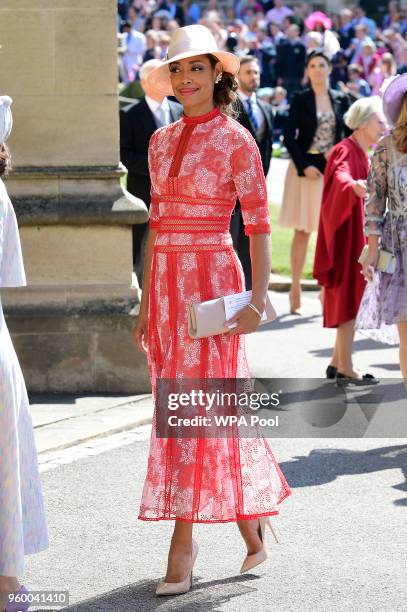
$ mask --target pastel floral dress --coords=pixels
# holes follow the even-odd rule
[[[156,397],[156,379],[173,379],[244,378],[249,376],[245,350],[244,336],[219,335],[203,339],[190,339],[187,328],[187,305],[244,290],[244,274],[233,247],[229,229],[230,218],[237,196],[240,200],[247,235],[270,232],[266,186],[257,145],[249,132],[234,120],[215,110],[196,118],[182,117],[179,121],[157,130],[150,141],[149,162],[152,185],[152,198],[150,212],[150,226],[157,231],[152,263],[152,274],[149,303],[148,358],[154,397]],[[176,519],[194,522],[224,522],[278,513],[277,505],[290,494],[290,489],[267,442],[260,433],[255,438],[158,438],[155,433],[157,402],[155,408],[147,471],[138,518],[145,520]]]
[[[48,547],[48,538],[30,410],[25,384],[15,351],[6,325],[0,301],[0,575],[13,576],[21,576],[24,572],[24,555],[35,553]],[[3,182],[0,179],[0,287],[18,287],[26,284],[16,217]]]
[[[395,273],[375,272],[375,283],[368,283],[363,296],[356,322],[356,328],[375,339],[390,344],[397,344],[399,340],[397,322],[407,322],[407,155],[397,152],[392,135],[388,135],[380,141],[373,156],[367,186],[367,192],[365,208],[365,234],[378,234],[381,248],[394,253],[396,260]]]

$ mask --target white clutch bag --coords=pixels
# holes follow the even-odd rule
[[[396,259],[393,253],[390,252],[383,249],[379,249],[379,254],[378,261],[376,269],[381,272],[392,274],[394,273],[396,264]],[[363,265],[366,260],[368,252],[368,245],[365,245],[358,260],[359,263]]]
[[[194,339],[203,338],[224,333],[230,330],[225,325],[225,321],[231,318],[231,314],[227,315],[227,311],[225,305],[225,300],[232,301],[238,304],[237,311],[246,306],[251,301],[251,291],[244,292],[214,299],[188,306],[188,332],[190,337]],[[265,310],[259,326],[272,321],[277,317],[276,312],[271,303],[268,294],[267,296]]]

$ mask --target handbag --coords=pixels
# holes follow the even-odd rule
[[[391,251],[379,247],[379,254],[376,269],[381,272],[392,274],[395,272],[396,264],[396,259],[394,245],[394,237],[393,216],[389,206],[388,214],[390,219],[391,235],[391,243],[392,241]],[[358,262],[363,265],[367,258],[369,245],[365,245],[359,257]],[[393,139],[391,148],[393,165],[397,168],[397,157],[395,152]]]
[[[396,262],[396,258],[394,254],[384,249],[379,249],[379,255],[378,260],[376,268],[378,271],[393,274],[395,270]],[[367,258],[369,245],[365,245],[358,260],[359,263],[363,265]]]
[[[194,339],[203,338],[220,334],[227,332],[231,328],[225,327],[226,316],[225,301],[225,297],[221,297],[195,304],[188,305],[188,333],[190,337]],[[263,325],[276,319],[277,315],[275,310],[271,303],[267,294],[265,309],[262,319],[258,325]],[[251,291],[241,292],[242,293],[233,294],[232,298],[236,297],[242,300],[241,307],[245,307],[251,301]]]

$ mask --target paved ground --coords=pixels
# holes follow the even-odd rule
[[[25,581],[31,589],[71,590],[71,605],[62,609],[80,612],[126,612],[142,610],[229,611],[245,612],[254,609],[279,612],[316,611],[405,611],[405,601],[407,521],[407,438],[323,439],[284,438],[271,442],[294,494],[281,505],[281,515],[273,520],[283,543],[271,546],[271,558],[258,572],[242,576],[237,573],[245,553],[235,525],[200,525],[195,527],[195,535],[201,547],[196,566],[195,588],[190,593],[176,598],[156,599],[153,594],[155,585],[165,570],[165,557],[173,524],[136,521],[148,450],[149,425],[134,426],[151,418],[150,396],[136,397],[61,398],[49,397],[35,398],[33,410],[51,539],[51,549],[28,559]],[[322,329],[316,295],[305,297],[305,318],[286,316],[288,301],[285,294],[272,294],[272,300],[281,316],[273,326],[248,338],[249,356],[254,376],[321,377],[328,362],[333,333]],[[396,376],[397,348],[381,346],[363,338],[356,341],[357,364],[381,376]],[[57,609],[34,606],[38,610]]]

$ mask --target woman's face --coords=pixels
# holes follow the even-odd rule
[[[324,84],[327,82],[330,72],[330,67],[326,60],[322,57],[314,57],[309,63],[307,67],[307,75],[311,83],[311,86],[316,86]]]
[[[220,71],[218,67],[212,68],[209,58],[205,55],[186,58],[170,64],[169,68],[172,87],[176,98],[183,106],[187,113],[189,109],[208,108],[201,113],[209,112],[213,106],[213,98],[214,82],[217,76]]]
[[[385,118],[381,113],[374,113],[365,124],[365,125],[360,128],[360,131],[366,141],[371,145],[375,144],[384,134],[387,126]]]

